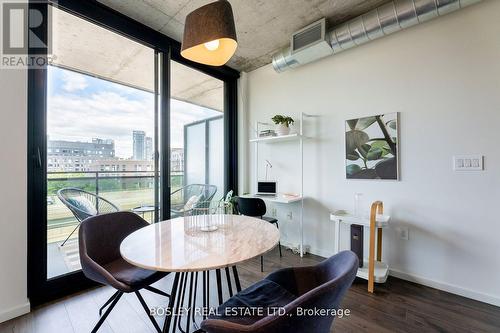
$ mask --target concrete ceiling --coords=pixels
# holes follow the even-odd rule
[[[335,26],[379,6],[389,0],[229,0],[233,7],[236,23],[239,47],[236,54],[228,65],[240,71],[250,71],[270,63],[274,53],[288,44],[292,33],[313,22],[323,17],[327,18],[329,26]],[[134,19],[179,41],[182,39],[185,17],[189,12],[215,0],[98,0],[102,3]]]
[[[53,9],[53,28],[51,36],[53,48],[54,64],[75,71],[126,85],[153,92],[154,88],[154,50],[89,22],[60,10]],[[175,62],[171,62],[171,96],[175,99],[184,101],[223,112],[224,101],[223,103],[224,89],[223,82],[214,78]]]

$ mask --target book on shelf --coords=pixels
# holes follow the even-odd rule
[[[262,130],[260,131],[258,136],[261,137],[268,137],[277,136],[276,132],[273,130]]]

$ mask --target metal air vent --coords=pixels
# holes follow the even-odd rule
[[[292,53],[296,53],[305,48],[309,47],[325,40],[326,26],[326,21],[324,18],[319,21],[313,23],[293,34],[291,40],[291,49]]]

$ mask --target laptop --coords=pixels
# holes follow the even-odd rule
[[[276,196],[277,194],[277,182],[275,181],[259,181],[257,185],[257,191],[256,195],[259,196]]]

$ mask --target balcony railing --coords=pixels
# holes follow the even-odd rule
[[[154,185],[155,173],[151,171],[95,171],[90,172],[49,172],[47,181],[48,243],[64,240],[78,223],[74,216],[65,205],[61,202],[57,196],[57,190],[70,187],[84,190],[105,198],[117,206],[121,210],[126,210],[130,211],[138,207],[152,207],[151,211],[147,209],[139,214],[150,222],[153,222],[154,216]],[[181,172],[171,174],[171,180],[172,190],[182,187],[184,174]]]

